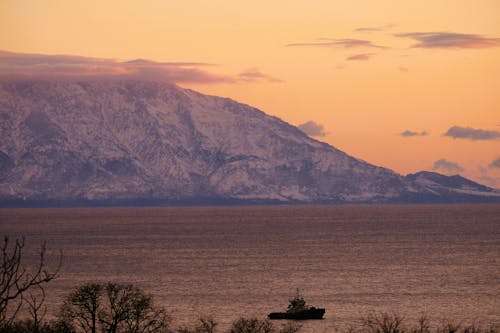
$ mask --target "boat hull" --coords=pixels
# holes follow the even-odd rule
[[[269,314],[267,318],[274,320],[282,319],[297,320],[323,319],[323,316],[325,312],[325,308],[313,308],[309,309],[295,312],[274,312]]]

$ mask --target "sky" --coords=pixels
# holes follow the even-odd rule
[[[489,186],[500,188],[500,0],[426,0],[412,1],[390,0],[251,0],[178,0],[108,1],[2,0],[0,4],[0,76],[45,77],[115,76],[165,80],[208,94],[229,97],[242,103],[249,104],[300,128],[310,135],[365,161],[405,174],[426,170],[452,175],[459,174]]]

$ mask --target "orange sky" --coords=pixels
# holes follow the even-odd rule
[[[244,0],[82,1],[49,1],[1,0],[0,5],[0,50],[19,53],[64,54],[125,61],[139,58],[162,62],[193,62],[211,64],[199,67],[202,71],[229,78],[228,82],[180,82],[181,86],[216,95],[225,96],[257,107],[294,125],[312,121],[324,127],[325,135],[317,138],[366,161],[390,168],[402,174],[433,169],[436,161],[444,159],[437,171],[450,174],[457,173],[500,189],[500,168],[492,163],[500,157],[500,3],[496,0],[402,1],[398,0],[300,1]],[[454,126],[465,128],[466,134],[455,138],[442,135]],[[404,130],[427,135],[404,137],[400,135]],[[490,131],[486,140],[478,130]]]

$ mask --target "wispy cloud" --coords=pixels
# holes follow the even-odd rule
[[[262,72],[258,69],[256,68],[252,68],[246,70],[241,73],[238,74],[238,77],[242,80],[248,82],[264,81],[272,83],[278,83],[283,82],[282,80],[269,75]]]
[[[480,166],[478,166],[478,170],[480,174],[479,178],[478,178],[481,183],[487,185],[487,186],[491,186],[493,187],[497,185],[497,181],[492,177],[490,176],[487,168]],[[498,166],[500,169],[500,157],[499,160],[499,166]]]
[[[435,161],[433,166],[433,170],[440,171],[449,174],[454,174],[459,173],[464,171],[464,170],[459,164],[454,162],[448,161],[445,159],[442,159]]]
[[[310,136],[318,137],[322,137],[326,136],[327,133],[325,131],[324,126],[313,121],[308,121],[308,122],[301,124],[297,126],[301,131]]]
[[[406,130],[401,133],[400,132],[400,136],[405,137],[425,136],[429,135],[428,134],[428,132],[426,131],[417,132],[409,130]]]
[[[375,57],[375,53],[365,53],[361,54],[358,54],[347,57],[346,60],[351,61],[365,61],[371,59],[374,55]]]
[[[356,39],[339,39],[325,38],[321,38],[314,42],[296,43],[292,43],[285,45],[288,47],[326,47],[349,48],[375,48],[382,49],[387,47],[377,45],[372,42],[368,40]]]
[[[174,83],[221,83],[236,82],[236,78],[211,73],[202,68],[212,64],[193,62],[158,62],[141,59],[129,61],[120,61],[113,59],[84,57],[68,55],[56,55],[28,54],[0,51],[0,77],[15,78],[42,78],[46,79],[55,78],[81,79],[88,78],[116,78],[120,79],[126,78],[167,81]]]
[[[495,169],[494,168],[500,169],[500,157],[496,159],[489,164],[489,168]]]
[[[492,130],[476,129],[468,127],[453,126],[446,131],[443,135],[451,137],[455,139],[466,139],[475,141],[484,140],[495,140],[500,138],[500,131]]]
[[[391,29],[395,27],[395,25],[393,24],[389,24],[385,25],[370,27],[361,27],[354,30],[354,32],[359,32],[366,33],[377,32],[386,31]]]
[[[456,48],[460,49],[465,48],[481,48],[500,47],[500,38],[490,38],[476,34],[469,34],[449,32],[410,32],[406,33],[393,34],[394,36],[404,38],[409,38],[418,42],[411,47],[418,48]]]

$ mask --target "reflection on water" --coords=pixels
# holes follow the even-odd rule
[[[133,282],[154,295],[156,302],[165,306],[173,316],[177,324],[188,324],[203,315],[211,315],[224,327],[241,316],[256,316],[263,319],[269,312],[285,310],[289,298],[299,288],[311,305],[326,307],[325,320],[304,323],[303,332],[321,332],[352,324],[362,315],[375,311],[397,312],[412,321],[424,313],[439,321],[444,318],[460,321],[500,322],[500,205],[417,205],[413,206],[320,206],[149,208],[51,209],[0,209],[0,230],[2,234],[26,236],[27,248],[33,250],[46,240],[55,257],[59,248],[64,250],[64,262],[61,276],[47,288],[51,312],[55,313],[62,297],[76,285],[90,281]]]

